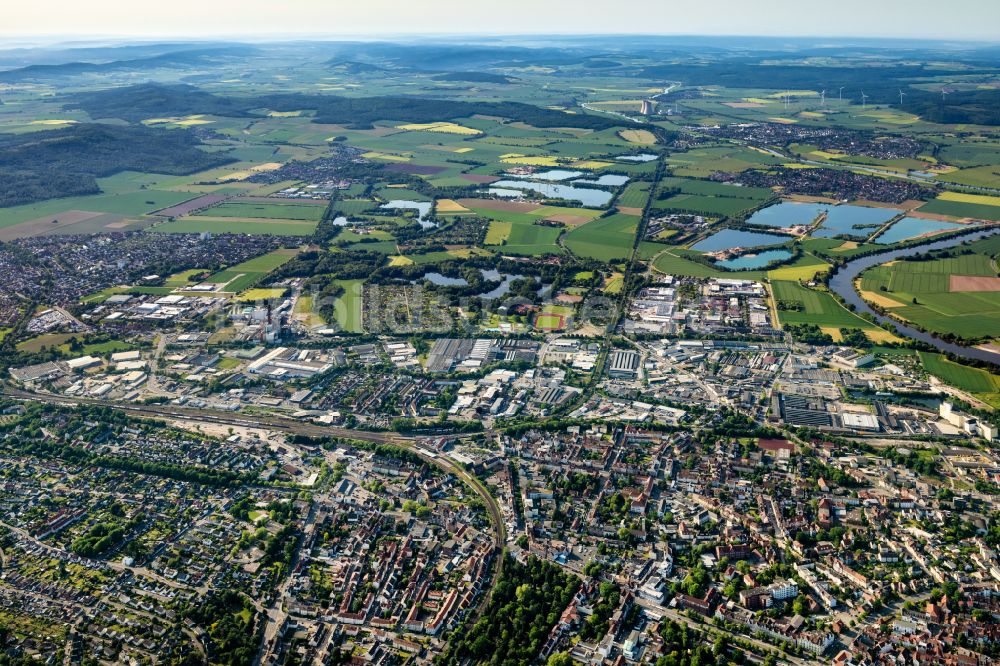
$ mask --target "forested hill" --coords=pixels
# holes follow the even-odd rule
[[[718,86],[792,90],[827,91],[828,95],[840,95],[843,87],[843,98],[859,100],[863,90],[869,104],[885,104],[919,116],[930,122],[1000,125],[1000,89],[953,90],[942,96],[939,81],[943,76],[990,77],[1000,74],[1000,66],[988,63],[977,63],[973,66],[935,67],[931,65],[895,63],[891,65],[853,66],[831,66],[763,61],[755,57],[705,64],[682,63],[647,67],[640,72],[642,76],[678,81],[688,86]],[[906,93],[901,105],[899,91]]]
[[[127,127],[98,124],[80,124],[63,129],[37,133],[0,136],[0,206],[11,206],[60,197],[100,193],[96,179],[127,170],[155,173],[183,175],[215,167],[233,161],[226,154],[209,153],[199,149],[200,140],[187,130],[164,130],[138,126]]]
[[[517,102],[468,102],[417,97],[385,96],[352,98],[331,96],[292,94],[249,96],[218,96],[189,85],[168,85],[144,84],[76,95],[68,100],[68,107],[82,109],[93,118],[119,118],[133,123],[155,117],[201,114],[241,117],[254,117],[261,108],[279,111],[314,110],[316,123],[341,124],[360,129],[370,128],[375,121],[437,122],[446,119],[466,118],[477,114],[501,117],[539,127],[569,127],[600,130],[618,126],[622,123],[614,119],[581,113],[573,114]]]

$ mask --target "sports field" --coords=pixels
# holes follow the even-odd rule
[[[549,305],[542,306],[542,310],[535,316],[534,327],[539,330],[548,331],[562,330],[566,328],[568,319],[573,313],[573,309],[569,307],[549,304]]]

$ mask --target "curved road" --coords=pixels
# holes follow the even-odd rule
[[[483,595],[472,622],[483,612],[490,596],[490,592],[500,579],[503,565],[503,550],[507,541],[507,530],[499,504],[482,482],[455,460],[442,453],[432,452],[419,446],[420,439],[389,432],[375,432],[318,425],[277,416],[255,416],[165,405],[137,405],[24,391],[10,388],[3,388],[0,393],[9,398],[70,406],[81,404],[113,408],[135,415],[150,418],[170,418],[244,427],[263,428],[318,437],[337,437],[389,444],[413,453],[426,462],[460,479],[483,501],[494,530],[494,573],[489,587]]]

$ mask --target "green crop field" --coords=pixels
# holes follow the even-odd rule
[[[950,216],[960,218],[969,218],[993,221],[1000,221],[1000,206],[985,205],[966,202],[935,199],[920,207],[919,212]]]
[[[952,334],[969,339],[1000,336],[1000,292],[988,291],[950,291],[951,275],[991,277],[996,275],[990,255],[977,253],[925,261],[900,261],[870,269],[861,276],[861,290],[876,296],[869,296],[869,300],[889,299],[899,305],[886,308],[892,314],[937,334]],[[970,247],[990,249],[991,245],[977,243]]]
[[[760,166],[780,164],[784,161],[771,155],[740,146],[727,146],[723,147],[697,148],[681,153],[673,153],[666,160],[673,169],[673,173],[678,176],[698,178],[707,178],[717,171],[738,172]]]
[[[711,181],[670,177],[661,179],[659,189],[662,190],[677,189],[683,194],[742,199],[750,199],[761,203],[775,197],[774,192],[766,188],[744,187]]]
[[[636,181],[628,184],[617,200],[617,205],[623,207],[629,208],[644,209],[649,198],[651,187],[651,183],[643,181]]]
[[[198,233],[207,232],[215,234],[236,234],[290,236],[309,236],[315,232],[317,223],[286,220],[263,220],[204,218],[192,216],[169,221],[152,227],[149,231],[160,233]]]
[[[343,294],[336,299],[334,305],[335,318],[338,325],[342,330],[358,333],[362,332],[362,318],[363,286],[364,280],[339,280],[335,282],[344,289]]]
[[[317,222],[322,219],[325,210],[325,206],[312,205],[275,204],[265,203],[235,203],[227,202],[195,213],[196,216],[235,218],[262,218],[286,220],[312,221]]]
[[[652,264],[654,269],[665,274],[681,277],[712,278],[738,277],[753,280],[764,280],[764,274],[760,271],[741,271],[737,273],[722,270],[688,259],[684,255],[698,255],[699,253],[676,248],[670,248],[664,247],[665,251],[658,255]]]
[[[563,227],[545,226],[532,223],[536,218],[531,218],[532,221],[521,221],[511,222],[510,230],[504,242],[498,246],[489,247],[505,254],[528,255],[558,254],[563,252],[556,242],[563,231]],[[494,234],[493,239],[499,238],[501,234]]]
[[[962,169],[938,176],[939,180],[947,182],[975,187],[979,187],[1000,188],[1000,166],[995,165],[979,166],[970,168]]]
[[[280,249],[227,268],[212,275],[205,280],[209,283],[226,285],[225,289],[227,292],[238,293],[250,288],[260,279],[289,261],[297,254],[299,250]]]
[[[770,189],[734,186],[710,181],[670,177],[662,180],[659,186],[657,197],[653,205],[657,210],[674,210],[716,217],[737,216],[755,208],[774,197],[774,193]]]
[[[138,216],[180,203],[193,197],[190,193],[149,190],[131,192],[111,193],[49,200],[31,204],[0,209],[0,228],[8,227],[38,218],[55,215],[72,210],[79,210],[130,216]]]
[[[685,194],[679,194],[664,200],[655,201],[654,207],[658,210],[673,210],[715,217],[729,217],[736,216],[749,211],[758,206],[760,202],[750,199],[745,199]]]
[[[776,301],[781,302],[798,304],[802,309],[798,311],[794,310],[781,310],[779,304],[779,316],[782,324],[814,324],[822,327],[841,328],[874,328],[872,324],[860,318],[842,306],[828,293],[807,288],[797,282],[776,280],[770,283]]]
[[[808,238],[800,242],[802,248],[806,251],[814,253],[829,258],[834,258],[841,257],[848,258],[880,247],[875,244],[868,244],[855,242],[847,243],[841,239],[819,238]]]
[[[568,233],[564,240],[565,245],[576,255],[606,261],[617,259],[627,259],[631,253],[640,220],[639,216],[615,214],[604,218],[600,218],[575,228]]]
[[[974,143],[960,143],[943,146],[939,151],[938,155],[941,160],[958,167],[973,167],[992,164],[1000,164],[1000,144],[982,141]]]
[[[947,383],[959,389],[975,394],[994,394],[1000,392],[1000,377],[985,370],[960,365],[949,360],[942,354],[920,351],[919,357],[926,371]]]
[[[350,216],[351,215],[358,215],[372,210],[376,208],[378,204],[366,199],[346,199],[334,201],[331,205],[333,211],[340,215]]]

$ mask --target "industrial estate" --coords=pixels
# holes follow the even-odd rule
[[[1000,57],[991,45],[942,43],[817,45],[803,38],[768,47],[741,39],[554,37],[543,46],[511,38],[457,42],[144,43],[0,50],[0,665],[610,665],[994,665],[1000,656]]]

